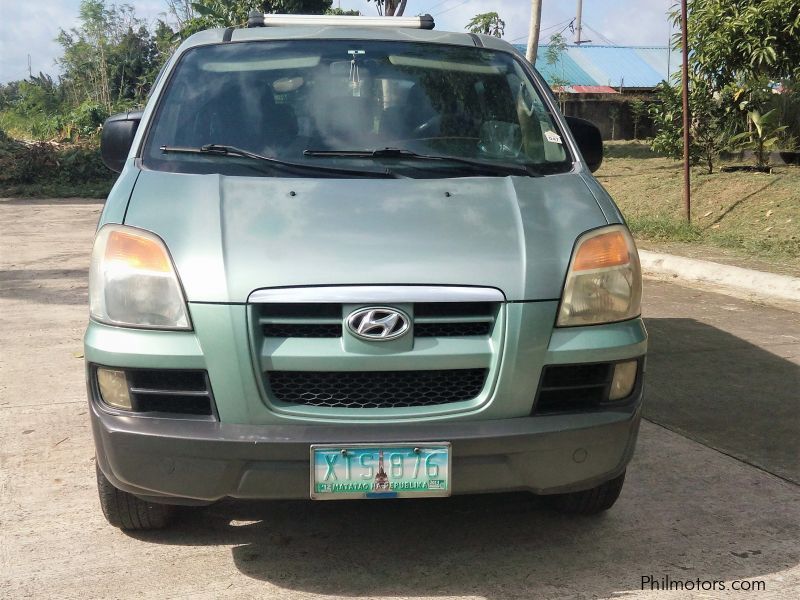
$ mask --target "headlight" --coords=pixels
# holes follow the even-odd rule
[[[92,318],[101,322],[115,325],[159,329],[191,329],[185,300],[168,251],[159,237],[147,231],[120,225],[106,225],[97,233],[92,254],[89,282],[90,312]]]
[[[579,326],[621,321],[633,318],[640,314],[642,286],[641,268],[636,248],[628,229],[620,224],[588,232],[579,238],[572,256],[565,284],[556,326]]]

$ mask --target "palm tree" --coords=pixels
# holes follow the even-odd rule
[[[391,16],[403,16],[405,8],[406,8],[407,0],[372,0],[375,2],[377,11],[380,15]]]
[[[387,8],[386,16],[403,16],[404,12],[407,2],[407,0],[386,0]]]

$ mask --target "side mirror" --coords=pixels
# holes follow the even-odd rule
[[[105,165],[114,172],[120,172],[123,168],[135,135],[142,117],[143,111],[139,110],[113,115],[105,121],[101,135],[101,157]]]
[[[591,122],[580,118],[567,116],[566,120],[584,159],[591,172],[595,172],[601,166],[603,158],[603,143],[601,133],[598,127]]]

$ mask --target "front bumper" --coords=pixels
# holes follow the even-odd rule
[[[443,441],[452,441],[452,478],[454,494],[526,490],[543,495],[591,488],[622,473],[633,453],[640,421],[641,384],[635,397],[625,408],[588,413],[541,416],[482,421],[458,421],[414,424],[326,425],[247,425],[196,420],[137,417],[109,413],[91,400],[91,417],[99,467],[114,486],[143,498],[168,503],[210,503],[226,497],[257,499],[297,499],[309,497],[309,448],[312,443],[338,444]]]

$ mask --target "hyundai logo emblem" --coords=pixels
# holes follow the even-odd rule
[[[373,341],[387,341],[396,339],[407,333],[410,328],[411,320],[407,314],[399,310],[386,307],[367,307],[352,312],[347,318],[346,323],[349,330],[354,336],[364,340]]]

